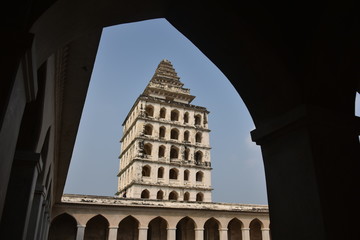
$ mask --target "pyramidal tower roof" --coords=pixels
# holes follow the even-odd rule
[[[151,82],[168,82],[166,83],[172,84],[176,86],[183,86],[183,85],[180,81],[180,77],[178,77],[176,72],[172,64],[169,60],[165,59],[164,58],[159,64],[156,70],[155,71],[154,75],[151,80]]]
[[[196,97],[191,95],[190,94],[190,89],[184,88],[183,87],[184,84],[181,82],[172,64],[169,60],[163,59],[159,64],[153,76],[142,94],[148,96],[155,97],[172,101],[185,103],[189,103]]]

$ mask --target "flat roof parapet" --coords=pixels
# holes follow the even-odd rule
[[[246,204],[222,203],[207,202],[177,201],[164,200],[146,199],[137,199],[123,198],[107,196],[86,195],[72,194],[63,194],[61,201],[62,203],[79,204],[101,205],[112,206],[140,207],[166,208],[187,209],[202,209],[220,211],[229,211],[252,212],[259,212],[268,213],[268,205]]]

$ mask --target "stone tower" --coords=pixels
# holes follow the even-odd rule
[[[118,176],[118,189],[117,196],[131,198],[158,199],[181,201],[198,201],[211,202],[211,171],[209,133],[207,118],[209,112],[206,108],[190,104],[195,97],[191,95],[189,89],[183,88],[183,84],[169,60],[162,60],[158,66],[152,78],[142,94],[138,97],[123,123],[123,136],[121,140],[120,169]]]

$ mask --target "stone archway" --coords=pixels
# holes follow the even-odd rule
[[[204,225],[204,240],[220,240],[219,233],[219,228],[220,226],[218,221],[214,218],[211,218],[207,220]]]
[[[53,219],[50,226],[48,239],[51,240],[74,240],[76,239],[77,227],[77,223],[75,219],[67,213],[63,213]]]
[[[231,220],[228,225],[228,240],[242,240],[242,229],[243,225],[241,221],[236,218],[235,218]]]
[[[139,224],[138,220],[131,216],[129,216],[125,218],[119,223],[119,225],[117,233],[117,240],[138,240],[139,233],[138,228]]]
[[[95,239],[100,240],[107,240],[108,236],[108,232],[109,224],[106,218],[101,215],[97,215],[92,218],[87,222],[84,235],[84,240],[91,240]]]
[[[92,30],[115,24],[167,16],[168,20],[214,62],[230,80],[240,94],[249,109],[258,129],[253,135],[253,139],[262,145],[266,170],[270,204],[272,204],[273,234],[278,239],[289,239],[296,230],[298,239],[304,239],[308,231],[324,236],[336,236],[340,238],[345,234],[349,240],[356,235],[356,220],[345,223],[335,222],[328,218],[347,219],[360,213],[349,204],[359,202],[357,189],[359,161],[358,125],[353,113],[354,93],[359,91],[357,73],[357,61],[359,41],[357,37],[358,22],[355,11],[351,4],[343,3],[324,7],[319,3],[310,8],[289,3],[288,11],[281,11],[276,4],[262,4],[247,2],[240,6],[236,2],[197,4],[188,5],[176,1],[172,4],[161,1],[142,1],[138,4],[124,4],[120,1],[99,1],[93,5],[81,0],[75,7],[74,2],[58,0],[11,9],[8,15],[15,16],[9,25],[13,31],[8,31],[4,39],[9,43],[3,45],[6,55],[4,81],[1,86],[1,116],[5,116],[1,128],[14,133],[18,132],[26,100],[24,92],[21,99],[15,93],[23,89],[15,78],[21,58],[33,47],[32,56],[36,59],[35,63],[40,64],[62,47],[83,35],[88,35]],[[70,85],[75,82],[70,80],[63,89],[65,94],[63,112],[72,115],[71,123],[66,130],[70,142],[76,137],[77,119],[81,115],[82,103],[87,86]],[[2,184],[0,196],[5,196],[9,178],[9,174],[18,136],[4,134],[0,138],[10,146],[1,153]],[[60,201],[66,174],[66,168],[58,176],[54,202]],[[69,164],[72,146],[67,146],[60,163],[65,166]],[[295,131],[286,131],[305,119],[315,121],[306,122]],[[333,205],[343,205],[345,210],[333,213]],[[299,206],[297,212],[289,211],[284,205]],[[336,164],[341,156],[346,156],[346,164]],[[278,170],[284,173],[282,180],[276,177]],[[4,197],[0,198],[1,211],[4,205]],[[85,71],[91,63],[78,68]],[[341,173],[341,177],[335,178],[333,173]],[[315,226],[317,222],[323,222],[322,227]],[[293,226],[283,228],[290,221]],[[37,44],[32,46],[33,36]],[[344,16],[350,21],[341,21]],[[345,228],[355,230],[343,232]],[[7,109],[16,111],[8,114]],[[334,188],[339,194],[334,195]]]
[[[176,226],[176,240],[195,240],[195,224],[194,220],[188,217],[184,217],[184,218],[180,220]]]
[[[262,240],[262,230],[261,232],[262,227],[262,223],[257,219],[255,219],[251,221],[250,226],[250,240]]]
[[[167,240],[167,221],[160,217],[154,218],[156,219],[151,220],[148,226],[148,230],[147,237],[148,240]]]

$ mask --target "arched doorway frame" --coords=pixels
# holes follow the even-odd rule
[[[89,11],[89,9],[85,9],[85,11],[81,12],[81,17],[73,13],[78,13],[69,2],[63,1],[59,1],[49,8],[41,17],[42,23],[37,22],[33,27],[31,31],[36,35],[37,46],[35,47],[34,54],[37,60],[36,63],[40,64],[46,60],[49,56],[62,46],[71,41],[75,39],[79,36],[85,33],[88,33],[97,28],[98,30],[103,27],[110,25],[114,23],[114,19],[111,19],[112,14],[110,13],[106,16],[106,20],[99,21],[99,18],[92,18],[96,21],[91,21],[90,14],[98,11]],[[294,90],[295,86],[291,86],[290,82],[294,81],[289,74],[281,67],[277,70],[277,66],[273,66],[279,64],[278,58],[281,56],[275,56],[275,57],[272,65],[267,67],[274,74],[269,74],[262,72],[263,76],[275,76],[277,71],[281,72],[279,79],[281,79],[277,82],[277,86],[283,86],[280,88],[287,89],[291,96],[294,92],[294,99],[290,99],[293,101],[286,102],[284,105],[280,104],[280,100],[286,95],[282,94],[277,94],[279,90],[273,88],[271,95],[275,96],[278,95],[278,97],[271,98],[270,95],[268,95],[262,99],[261,103],[268,103],[273,105],[274,107],[269,108],[270,113],[265,110],[260,110],[255,106],[251,106],[252,104],[257,105],[256,101],[254,102],[249,101],[249,95],[254,94],[254,91],[251,91],[251,86],[247,88],[245,87],[243,91],[239,90],[241,83],[236,84],[235,80],[232,81],[238,91],[247,105],[253,117],[255,121],[256,125],[261,125],[265,123],[270,119],[275,118],[275,120],[280,120],[275,117],[292,110],[292,105],[297,99],[300,93]],[[140,13],[136,16],[141,16],[136,20],[141,20],[154,18],[164,16],[164,12],[166,12],[161,4],[156,4],[147,8],[149,6],[144,3],[144,9],[142,7],[139,11]],[[223,60],[216,60],[218,53],[212,53],[215,55],[210,57],[211,60],[214,61],[217,66],[231,79],[237,79],[236,73],[231,74],[231,70],[227,71],[227,69],[231,69],[231,63],[227,66],[227,61]],[[310,195],[302,195],[312,197],[309,201],[297,198],[294,197],[294,203],[306,203],[310,202],[309,205],[314,206],[318,209],[322,207],[328,211],[328,208],[331,203],[318,202]],[[249,39],[254,40],[253,48],[252,49],[256,58],[256,54],[261,52],[263,52],[259,50],[265,50],[265,56],[267,52],[270,59],[275,55],[270,52],[275,49],[263,49],[259,49],[256,47],[262,43],[266,43],[258,39],[249,32],[249,36],[253,36],[254,38],[249,37]],[[63,16],[68,15],[68,22],[67,23],[59,21],[51,21],[51,16]],[[79,19],[84,19],[79,22],[75,22],[75,25],[72,29],[74,30],[69,29],[68,25],[70,21],[72,21],[73,16],[77,16]],[[204,43],[201,44],[199,39],[190,38],[189,36],[186,36],[190,39],[195,42],[198,47],[202,45],[201,49],[205,52],[206,46],[206,43],[204,48]],[[125,15],[119,14],[119,18],[123,16],[122,22],[126,22],[137,21]],[[168,19],[172,20],[172,23],[176,25],[176,20],[174,20],[176,15],[175,9],[173,13],[168,15]],[[59,192],[61,192],[61,182],[60,185],[60,190],[57,190],[56,200],[59,200],[60,196]],[[274,221],[273,228],[275,229],[281,225],[278,222]],[[60,7],[61,12],[63,11],[64,14],[53,14],[56,13],[60,13],[55,10]],[[57,29],[54,24],[54,23],[58,22],[61,26]],[[338,231],[334,229],[336,228],[328,227],[325,229],[331,229],[328,231]],[[238,35],[234,35],[235,41],[239,42]],[[354,157],[358,152],[352,151],[352,157]],[[309,185],[312,186],[316,186],[314,182],[310,182]],[[276,207],[277,206],[282,204],[278,204],[273,206],[273,212]],[[353,149],[358,146],[359,143],[355,144],[354,145]],[[325,223],[330,226],[334,226],[329,222]],[[187,15],[187,19],[191,20],[191,16]],[[279,216],[285,213],[280,211],[279,211]],[[341,104],[344,106],[348,106],[352,104]],[[277,183],[271,183],[271,186],[275,186]],[[318,190],[314,190],[314,194],[315,196]],[[326,191],[324,199],[330,199],[326,198],[327,194]],[[256,83],[255,81],[253,85],[262,85]],[[278,202],[278,199],[275,198],[274,202]],[[321,217],[321,213],[318,213],[317,216]],[[85,15],[90,15],[87,17],[81,18]],[[269,113],[269,115],[265,117],[265,113]],[[315,149],[319,144],[315,143]],[[353,177],[353,179],[348,180],[354,180],[358,179]],[[178,23],[177,28],[181,28]],[[188,35],[192,33],[190,29]],[[322,136],[322,139],[326,139],[326,137]],[[345,101],[344,102],[348,103],[352,101]],[[268,21],[268,24],[271,24],[271,21]],[[51,27],[54,30],[49,31]],[[266,62],[259,62],[259,66],[260,64]],[[279,69],[284,70],[285,72],[280,71]],[[279,144],[283,147],[285,144]],[[99,6],[94,6],[92,7],[96,8]],[[229,13],[231,13],[231,9],[229,9]],[[221,19],[213,21],[217,21],[221,21]],[[240,35],[241,35],[241,31],[238,31]],[[266,109],[265,105],[262,109]],[[126,12],[130,9],[125,9]],[[128,12],[133,13],[133,10]],[[181,31],[182,33],[187,32],[185,31]],[[221,37],[226,38],[226,35]],[[287,196],[286,198],[283,199],[291,198]],[[102,10],[105,8],[98,8]],[[246,33],[242,35],[247,36]],[[226,52],[224,52],[225,57],[226,56]],[[287,84],[285,80],[289,81]],[[331,201],[336,201],[336,197],[335,199]],[[232,51],[236,52],[233,48]],[[230,37],[228,41],[231,41]],[[233,59],[229,59],[230,62]],[[248,90],[248,93],[244,92]],[[272,101],[266,101],[268,100],[274,100]],[[70,160],[64,160],[65,162]],[[352,174],[348,174],[349,177]],[[320,177],[324,177],[322,174]],[[270,190],[270,192],[276,192]],[[313,229],[314,232],[317,229]],[[199,11],[202,12],[207,12],[205,11]],[[324,186],[327,187],[326,183]],[[84,2],[84,7],[86,4]],[[148,10],[143,10],[145,9],[150,9]],[[227,44],[230,46],[232,44]],[[302,229],[307,229],[303,227]],[[246,52],[243,53],[246,55]],[[351,150],[351,147],[348,148]],[[328,155],[331,157],[331,154]],[[122,10],[124,9],[118,8]],[[43,18],[45,15],[45,19]],[[258,29],[259,31],[262,29]],[[245,75],[248,73],[244,73]],[[275,82],[269,81],[273,83]],[[328,149],[332,149],[331,147]],[[306,188],[304,191],[306,192]],[[292,193],[291,191],[288,193]],[[115,20],[118,21],[119,19]],[[247,83],[251,84],[250,82]],[[351,187],[348,188],[352,189]],[[168,7],[168,5],[165,6]],[[158,10],[155,9],[158,8]],[[145,13],[142,12],[145,11]],[[33,18],[36,19],[36,17]],[[281,84],[284,83],[284,85]],[[326,175],[326,173],[323,174]],[[270,197],[273,198],[273,196]],[[281,219],[281,217],[278,218]]]

